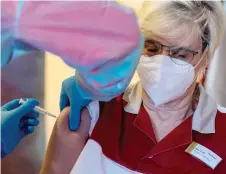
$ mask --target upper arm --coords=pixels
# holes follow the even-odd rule
[[[68,126],[70,107],[66,107],[60,114],[55,124],[50,138],[42,167],[40,173],[43,174],[50,174],[48,173],[55,174],[70,173],[71,170],[80,154],[84,147],[87,139],[88,137],[88,133],[90,125],[90,118],[89,113],[85,108],[81,113],[81,123],[79,129],[76,131],[71,132]]]

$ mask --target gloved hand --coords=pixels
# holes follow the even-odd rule
[[[22,105],[19,104],[19,99],[16,99],[6,104],[2,107],[1,108],[1,140],[2,146],[1,151],[2,157],[3,157],[13,151],[14,149],[23,137],[27,135],[32,133],[34,130],[34,126],[36,126],[39,124],[39,120],[37,119],[39,115],[40,114],[32,109],[37,105],[39,105],[39,101],[38,101],[34,99],[29,99]]]
[[[123,59],[125,60],[115,63],[114,67],[110,66],[111,67],[106,67],[106,66],[102,69],[100,73],[95,73],[90,77],[86,76],[86,86],[88,83],[89,92],[85,91],[78,83],[75,76],[73,76],[63,81],[62,86],[60,100],[60,109],[61,111],[66,107],[70,105],[71,108],[69,118],[69,126],[70,130],[78,130],[80,123],[80,112],[83,107],[88,105],[92,101],[90,100],[108,101],[124,92],[130,81],[133,76],[134,72],[139,60],[140,55],[142,51],[144,43],[144,37],[142,36],[139,44],[137,48],[131,52],[128,56]],[[95,85],[90,85],[93,83],[90,81],[94,81],[98,82],[101,79],[103,83],[102,86],[106,86],[110,84],[111,80],[118,82],[110,87],[102,88],[95,88]],[[121,66],[125,69],[121,72],[119,77],[115,80],[115,72],[120,69]],[[104,75],[107,74],[107,77]]]
[[[60,111],[61,111],[66,107],[70,105],[71,110],[70,108],[69,122],[69,126],[70,130],[74,131],[78,129],[80,124],[80,112],[83,107],[88,105],[91,101],[91,100],[83,98],[78,90],[79,87],[80,87],[78,83],[77,85],[77,81],[74,75],[71,77],[63,81],[62,86],[60,98]],[[79,90],[83,90],[81,89],[80,89]]]

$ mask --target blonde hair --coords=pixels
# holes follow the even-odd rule
[[[222,3],[219,1],[190,1],[179,0],[175,1],[145,1],[138,17],[140,21],[141,29],[146,39],[153,35],[162,37],[171,38],[178,36],[178,33],[184,32],[184,36],[183,41],[180,46],[183,46],[183,44],[190,43],[190,40],[198,37],[198,38],[202,39],[202,45],[208,43],[209,47],[208,58],[212,57],[213,53],[220,43],[223,35],[224,27],[224,12]]]

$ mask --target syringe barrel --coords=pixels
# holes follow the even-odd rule
[[[52,117],[57,118],[56,116],[50,113],[44,109],[38,106],[35,106],[34,109],[36,111],[40,113],[40,114],[47,115]],[[26,102],[21,98],[19,102],[19,104],[23,104]]]
[[[37,106],[36,107],[35,105],[34,110],[40,113],[45,115],[47,112],[43,109]]]

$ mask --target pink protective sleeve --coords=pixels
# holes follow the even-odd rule
[[[141,36],[137,20],[135,14],[132,9],[123,6],[113,1],[98,1],[94,2],[82,1],[26,1],[22,2],[16,1],[2,1],[2,17],[1,21],[5,33],[6,31],[9,40],[18,39],[35,47],[42,50],[48,51],[60,57],[69,65],[85,73],[92,71],[107,62],[112,62],[123,61],[124,57],[128,55],[133,50],[138,46]]]

